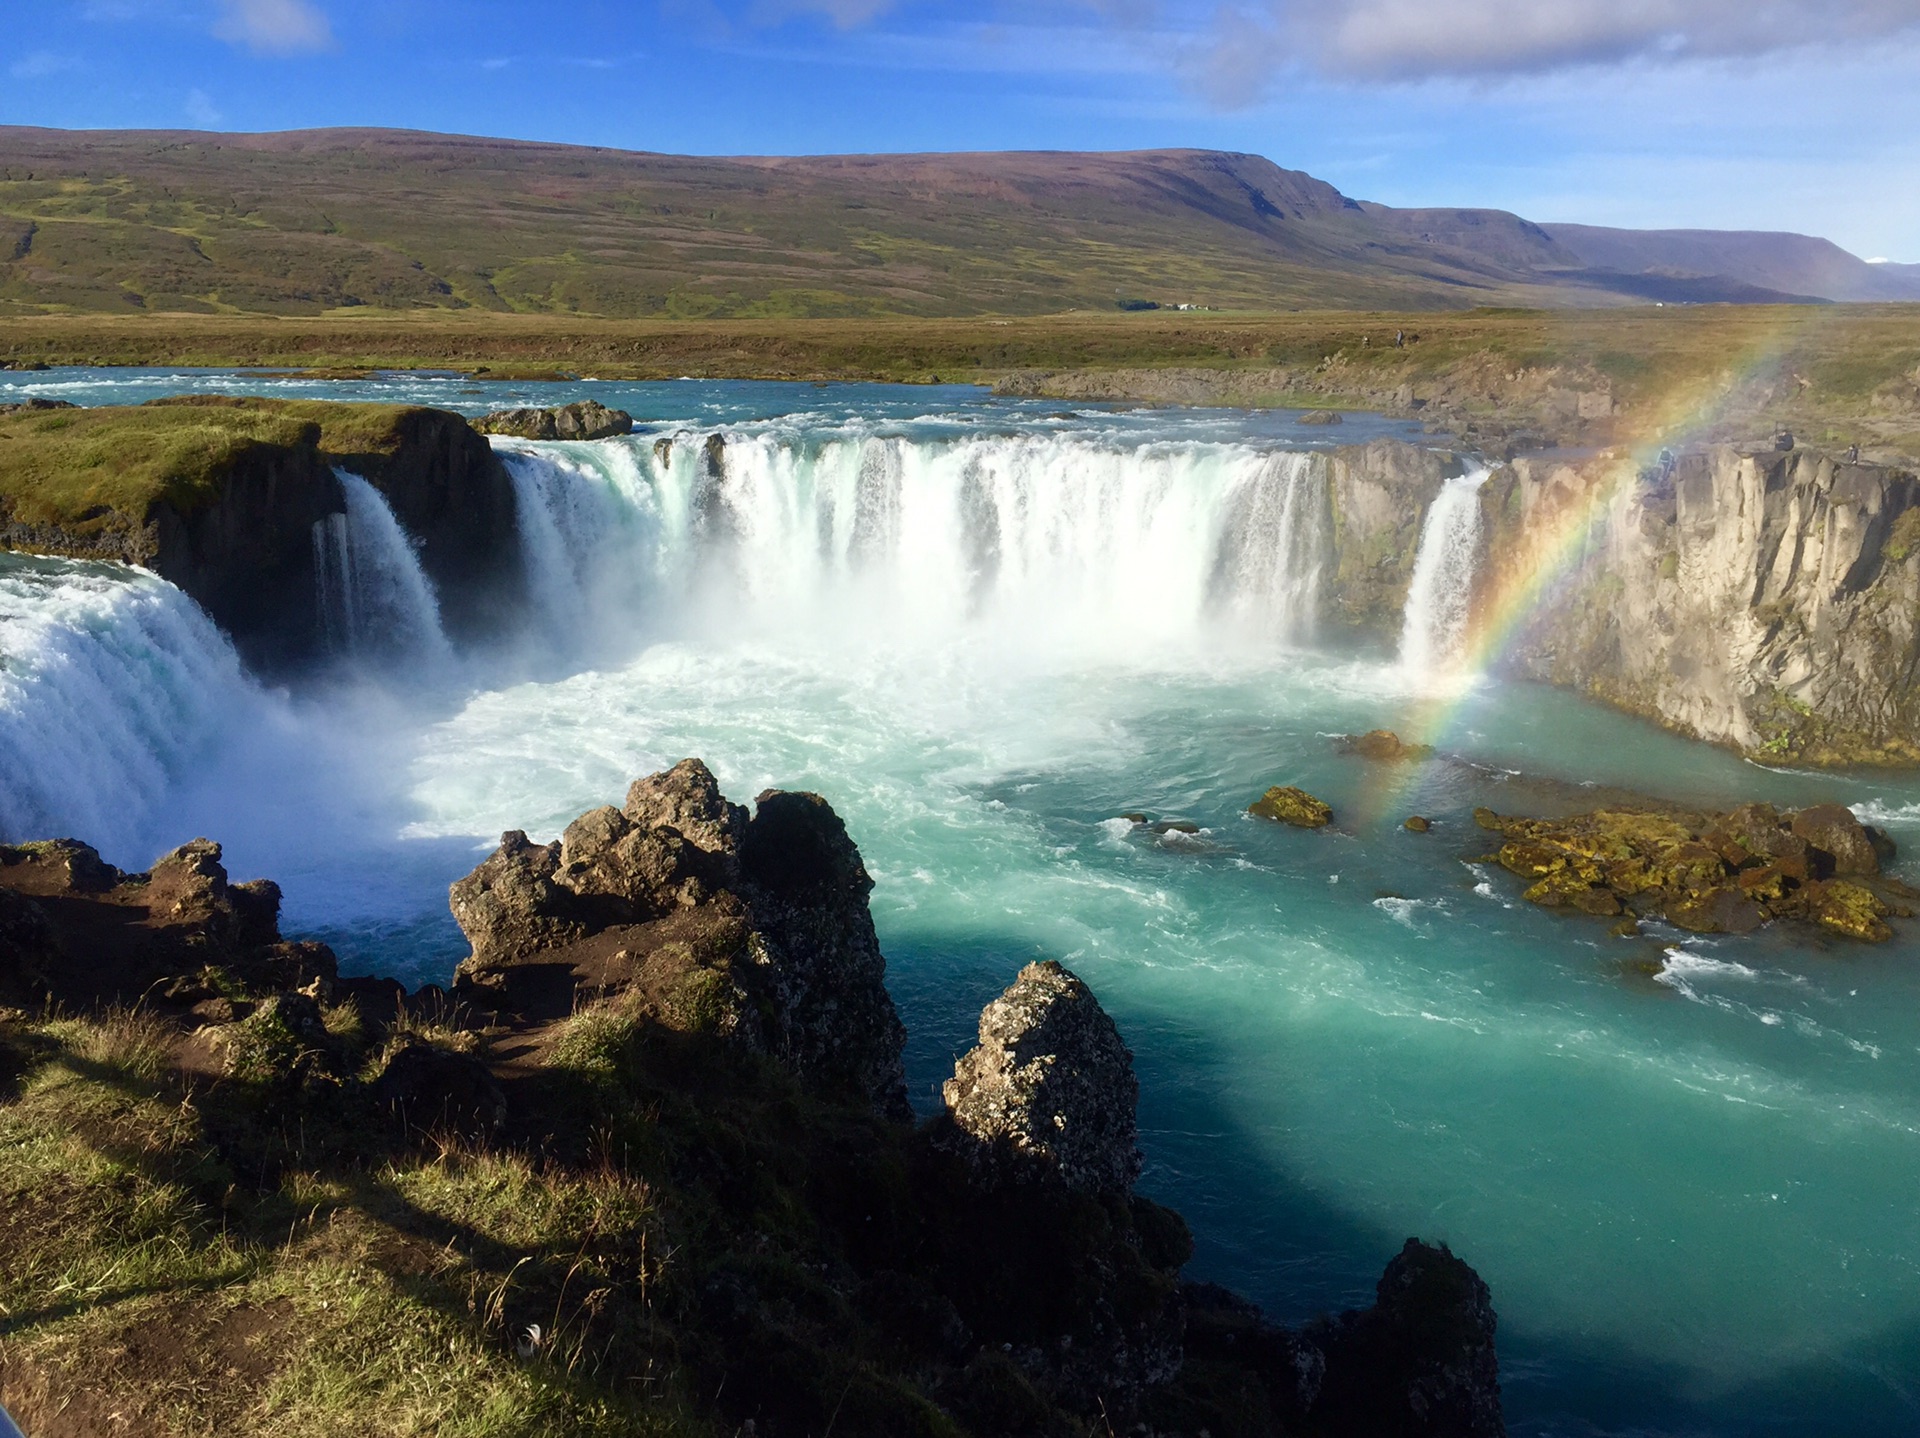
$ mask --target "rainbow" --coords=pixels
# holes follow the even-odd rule
[[[1746,383],[1781,365],[1789,336],[1800,333],[1805,322],[1782,321],[1748,345],[1736,364],[1718,375],[1671,393],[1638,421],[1628,442],[1602,457],[1600,470],[1587,467],[1585,486],[1549,511],[1530,517],[1520,553],[1506,558],[1477,592],[1458,666],[1426,692],[1418,695],[1387,725],[1408,742],[1430,746],[1439,754],[1456,734],[1469,697],[1537,611],[1565,595],[1578,581],[1592,541],[1616,501],[1639,484],[1641,472],[1657,463],[1662,450],[1678,451],[1723,420],[1729,402]],[[1357,818],[1364,828],[1402,820],[1427,783],[1434,761],[1372,764]]]

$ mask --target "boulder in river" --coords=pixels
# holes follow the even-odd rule
[[[633,416],[623,411],[610,409],[591,399],[553,408],[521,408],[494,412],[472,421],[473,427],[483,434],[507,436],[531,440],[594,440],[628,434],[634,427]]]
[[[1503,868],[1531,882],[1524,895],[1530,902],[1602,916],[1662,917],[1678,927],[1701,933],[1746,934],[1775,918],[1811,922],[1848,937],[1877,942],[1893,936],[1885,918],[1911,915],[1920,893],[1879,873],[1880,855],[1891,852],[1891,841],[1836,803],[1786,813],[1756,802],[1717,815],[1679,809],[1607,809],[1551,820],[1504,817],[1485,809],[1475,810],[1475,821],[1504,839],[1495,857]]]
[[[1338,752],[1357,756],[1368,760],[1392,762],[1424,759],[1432,756],[1434,751],[1431,745],[1405,743],[1393,730],[1377,729],[1363,734],[1342,736],[1335,741]]]
[[[1332,811],[1330,806],[1305,791],[1293,786],[1273,786],[1250,806],[1248,812],[1254,816],[1306,828],[1324,827],[1332,821]]]

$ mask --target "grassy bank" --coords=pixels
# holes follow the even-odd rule
[[[26,411],[0,416],[0,520],[31,525],[89,525],[115,517],[143,523],[154,505],[163,502],[185,515],[218,498],[222,483],[242,457],[259,451],[308,449],[339,457],[392,453],[404,441],[400,426],[411,410],[404,406],[200,398],[188,402],[162,401],[142,406]]]

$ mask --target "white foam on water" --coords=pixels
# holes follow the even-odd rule
[[[115,565],[0,556],[0,838],[16,840],[72,835],[124,858],[150,816],[182,774],[217,747],[218,736],[257,713],[262,700],[226,639],[189,597],[151,574]]]

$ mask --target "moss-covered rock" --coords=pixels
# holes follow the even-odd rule
[[[1249,806],[1248,812],[1254,816],[1305,828],[1323,828],[1331,822],[1334,812],[1325,802],[1294,786],[1273,786]]]

